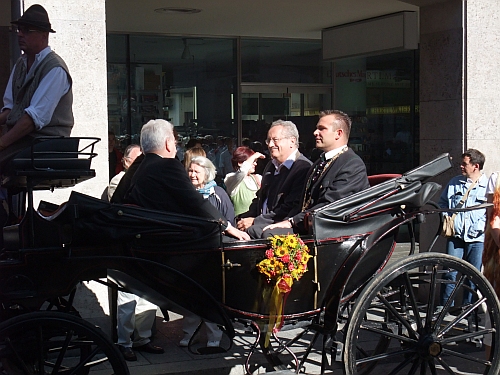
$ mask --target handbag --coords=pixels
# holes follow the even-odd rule
[[[445,237],[453,237],[455,233],[454,226],[454,221],[457,214],[455,211],[452,216],[446,215],[443,216],[442,221],[443,221],[442,226],[441,235]],[[455,208],[461,208],[467,199],[468,196],[470,192],[477,182],[478,181],[474,181],[470,186],[467,191],[463,197],[459,202]]]

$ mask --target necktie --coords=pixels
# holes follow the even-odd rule
[[[321,175],[324,169],[328,162],[325,157],[325,152],[320,157],[319,162],[315,166],[306,184],[305,194],[303,202],[302,210],[307,209],[310,203],[311,197],[312,187]]]

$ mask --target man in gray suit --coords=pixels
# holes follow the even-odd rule
[[[237,225],[239,230],[245,230],[253,238],[262,238],[263,228],[269,225],[292,217],[300,212],[300,200],[306,175],[312,163],[298,151],[299,137],[296,125],[290,121],[279,120],[272,123],[266,140],[272,160],[267,165],[264,170],[261,187],[247,212],[240,215],[240,220]]]

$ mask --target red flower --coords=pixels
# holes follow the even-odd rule
[[[288,266],[288,270],[291,271],[293,271],[295,268],[294,264],[292,263],[291,262]]]
[[[275,252],[271,249],[267,249],[265,253],[267,258],[270,259],[273,257],[274,253]]]
[[[302,254],[299,252],[298,252],[295,257],[296,260],[299,261],[302,259]]]
[[[289,254],[284,255],[281,259],[283,261],[281,262],[288,263],[290,261],[290,257]]]

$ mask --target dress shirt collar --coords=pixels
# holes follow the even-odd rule
[[[37,54],[36,53],[34,62],[29,71],[26,78],[33,75],[37,65],[52,51],[50,47],[51,46],[48,46],[45,48]],[[27,57],[24,53],[22,56],[25,66],[27,66]]]
[[[344,150],[347,146],[348,145],[345,145],[340,147],[329,151],[324,154],[325,156],[325,160],[329,160]]]
[[[279,162],[272,158],[272,162],[276,169],[274,174],[276,175],[280,173],[280,171],[283,166],[287,168],[287,169],[291,169],[292,166],[298,156],[298,149],[294,150],[284,162],[280,164]]]

